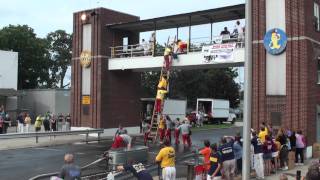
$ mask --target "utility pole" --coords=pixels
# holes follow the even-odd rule
[[[246,0],[245,9],[245,27],[246,25],[245,32],[245,54],[244,85],[244,102],[243,135],[243,142],[244,144],[243,149],[242,180],[246,180],[250,179],[250,163],[251,157],[250,159],[251,139],[251,114],[252,92],[252,0]]]

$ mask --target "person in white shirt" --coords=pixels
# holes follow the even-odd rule
[[[244,28],[240,23],[240,21],[237,21],[235,27],[234,26],[234,31],[233,33],[236,37],[237,35],[237,39],[239,43],[240,41],[240,46],[241,48],[244,40]]]

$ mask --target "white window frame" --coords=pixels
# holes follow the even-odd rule
[[[317,24],[316,31],[320,31],[320,7],[319,3],[315,2],[314,3],[314,17],[316,18]]]

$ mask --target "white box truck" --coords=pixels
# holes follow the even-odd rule
[[[230,113],[230,105],[229,100],[219,99],[203,98],[199,98],[198,97],[197,102],[196,112],[203,115],[203,119],[205,123],[207,122],[220,123],[228,121],[229,122],[234,123],[236,119],[236,117],[234,113]]]

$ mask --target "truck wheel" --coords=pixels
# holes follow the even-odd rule
[[[231,124],[235,124],[236,118],[233,118],[231,122]]]

